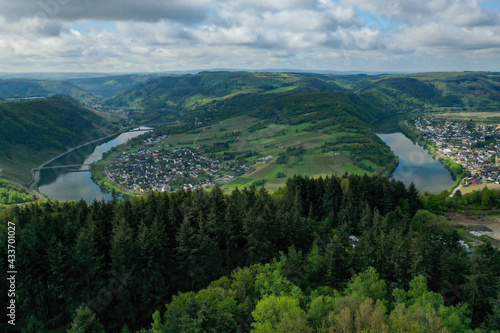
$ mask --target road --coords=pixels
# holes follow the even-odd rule
[[[458,190],[461,190],[462,186],[461,184],[459,185],[450,193],[449,197],[453,197]]]
[[[117,132],[101,138],[94,140],[91,141],[70,149],[65,152],[60,154],[49,160],[45,162],[36,168],[31,169],[30,173],[32,177],[32,181],[30,182],[29,187],[30,190],[34,190],[35,186],[38,182],[40,177],[40,172],[39,170],[45,167],[45,165],[49,164],[54,161],[67,154],[75,150],[94,143],[110,138],[128,130],[131,127],[127,127],[127,128],[121,130]]]

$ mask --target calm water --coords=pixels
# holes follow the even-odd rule
[[[390,134],[377,134],[391,149],[393,152],[399,156],[399,164],[393,174],[393,179],[401,181],[407,185],[413,182],[418,190],[422,193],[426,191],[433,193],[439,193],[449,188],[453,183],[451,175],[438,160],[433,158],[433,156],[420,146],[415,144],[409,139],[401,133],[394,133]]]
[[[42,170],[39,186],[39,192],[59,200],[79,200],[83,198],[86,202],[91,202],[95,199],[111,199],[111,194],[103,191],[92,181],[90,171],[70,171],[63,169]],[[81,148],[54,161],[51,165],[65,165],[86,164],[98,161],[102,158],[102,154],[113,147],[124,143],[128,140],[149,131],[152,128],[146,127],[140,127],[141,131],[125,132],[114,138],[101,144],[95,145],[89,145]],[[88,170],[88,166],[82,166],[78,170]]]

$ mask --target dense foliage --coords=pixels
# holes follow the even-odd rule
[[[89,325],[99,331],[101,324],[108,333],[149,328],[154,311],[153,332],[219,331],[224,332],[275,330],[282,333],[293,327],[304,332],[352,324],[352,331],[365,327],[397,327],[399,322],[420,332],[431,326],[460,332],[467,327],[495,327],[499,309],[497,287],[500,274],[500,253],[489,246],[481,246],[471,258],[458,244],[458,235],[445,226],[445,221],[422,209],[422,203],[414,186],[407,188],[400,183],[382,177],[350,176],[313,179],[297,177],[289,179],[285,188],[270,195],[265,189],[247,188],[224,195],[220,189],[158,193],[121,202],[50,202],[13,209],[9,219],[16,223],[18,286],[19,327],[38,332],[63,326],[75,330],[83,325]],[[3,235],[1,260],[4,268],[6,241]],[[359,239],[354,248],[348,235],[357,235]],[[6,293],[4,280],[0,292]]]
[[[36,201],[36,196],[19,187],[13,186],[6,182],[0,180],[0,208],[4,205],[18,204],[21,203],[33,201]]]
[[[482,190],[475,191],[462,195],[462,191],[458,190],[453,197],[449,197],[447,190],[440,194],[429,194],[425,196],[424,201],[426,209],[435,213],[441,214],[451,210],[473,211],[482,210],[487,211],[500,209],[500,191],[487,189],[486,185]]]
[[[60,149],[79,143],[96,133],[95,123],[104,123],[104,120],[69,97],[58,96],[50,98],[30,101],[0,103],[0,154],[5,154],[9,152],[8,148],[15,145],[24,145],[30,148],[40,150],[49,148]]]

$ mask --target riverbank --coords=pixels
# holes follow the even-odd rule
[[[73,165],[77,168],[57,169],[44,169],[40,177],[38,188],[40,193],[47,195],[48,197],[63,201],[70,200],[79,200],[83,199],[88,202],[95,200],[111,200],[113,197],[113,192],[118,195],[123,194],[118,188],[114,190],[101,182],[101,187],[91,178],[91,170],[86,167],[99,164],[104,154],[115,147],[128,141],[151,130],[151,127],[140,127],[140,129],[132,130],[128,128],[122,129],[122,133],[113,133],[115,137],[100,138],[98,143],[94,143],[75,151],[70,154],[51,164],[48,166],[55,164],[63,166]]]
[[[63,189],[64,185],[61,181],[52,189],[48,188],[49,184],[57,180],[60,176],[55,176],[53,181],[44,185],[40,173],[43,168],[48,166],[55,161],[63,166],[71,164],[77,166],[89,165],[96,162],[101,159],[102,153],[116,145],[123,143],[127,140],[152,129],[148,127],[144,130],[143,126],[157,126],[165,124],[145,124],[143,125],[130,126],[122,128],[118,131],[108,135],[93,140],[72,148],[48,160],[41,164],[36,168],[31,169],[32,180],[30,184],[31,191],[36,191],[52,197],[58,193],[66,192],[57,199],[64,200],[60,197],[71,197],[70,192],[70,188]],[[96,188],[99,188],[93,181],[90,176],[87,176],[88,182],[84,181],[81,176],[76,178],[63,176],[73,174],[72,171],[60,171],[59,175],[64,177],[64,182],[73,182],[74,191],[75,195],[80,193],[84,195],[83,189],[79,189],[75,182],[87,187],[87,191],[96,191],[89,188],[90,184],[95,184]],[[91,154],[87,146],[94,147]],[[68,157],[61,161],[56,161],[67,155]],[[73,154],[76,159],[71,159],[72,156],[67,154]],[[115,139],[119,141],[117,144]],[[99,153],[95,153],[99,150]]]
[[[411,127],[405,119],[405,121],[398,123],[402,133],[413,142],[419,145],[429,152],[432,156],[438,160],[450,173],[454,182],[451,187],[446,190],[449,193],[453,194],[456,192],[454,190],[459,186],[463,178],[463,170],[461,165],[448,158],[444,155],[439,153],[438,148],[433,144],[423,139],[421,132]]]
[[[112,161],[120,154],[125,151],[129,151],[130,152],[135,151],[135,146],[132,142],[131,144],[121,144],[116,146],[105,152],[99,162],[105,164],[100,164],[92,165],[90,169],[91,171],[91,177],[94,182],[103,190],[111,193],[115,193],[122,196],[134,197],[146,193],[141,193],[136,191],[132,191],[123,187],[112,180],[108,173],[108,165],[107,163]]]
[[[118,184],[112,181],[108,174],[107,169],[108,165],[95,165],[91,167],[91,178],[102,190],[124,197],[134,197],[142,194],[140,193],[132,192],[129,190],[122,187]]]

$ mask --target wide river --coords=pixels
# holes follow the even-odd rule
[[[56,169],[42,170],[39,186],[39,192],[59,200],[74,200],[78,201],[82,198],[89,203],[96,199],[111,199],[111,194],[107,192],[102,191],[98,185],[93,182],[90,171],[87,171],[89,166],[81,166],[78,171],[66,171],[69,169]],[[110,140],[98,145],[88,145],[63,156],[51,164],[66,165],[87,164],[98,161],[102,158],[103,153],[114,147],[123,143],[150,130],[150,127],[141,127],[139,131],[125,132]]]
[[[391,134],[377,134],[391,149],[393,152],[399,156],[399,164],[392,176],[396,180],[401,181],[407,185],[413,182],[418,190],[423,194],[426,190],[430,193],[439,193],[449,188],[453,184],[453,180],[449,171],[436,159],[427,151],[420,146],[415,144],[402,133],[393,133]]]
[[[400,180],[408,186],[412,181],[421,193],[427,191],[431,193],[438,193],[449,188],[453,183],[450,173],[435,159],[423,148],[415,144],[401,133],[394,133],[390,134],[377,134],[399,157],[399,164],[392,176],[395,180]],[[77,171],[69,171],[63,168],[42,171],[38,190],[52,198],[60,200],[79,200],[83,198],[86,202],[91,202],[95,199],[111,200],[111,194],[101,190],[93,181],[87,166],[83,166]],[[103,153],[114,147],[150,130],[150,127],[142,127],[141,131],[125,132],[115,138],[98,145],[88,145],[62,157],[51,164],[62,165],[88,164],[100,160]]]

